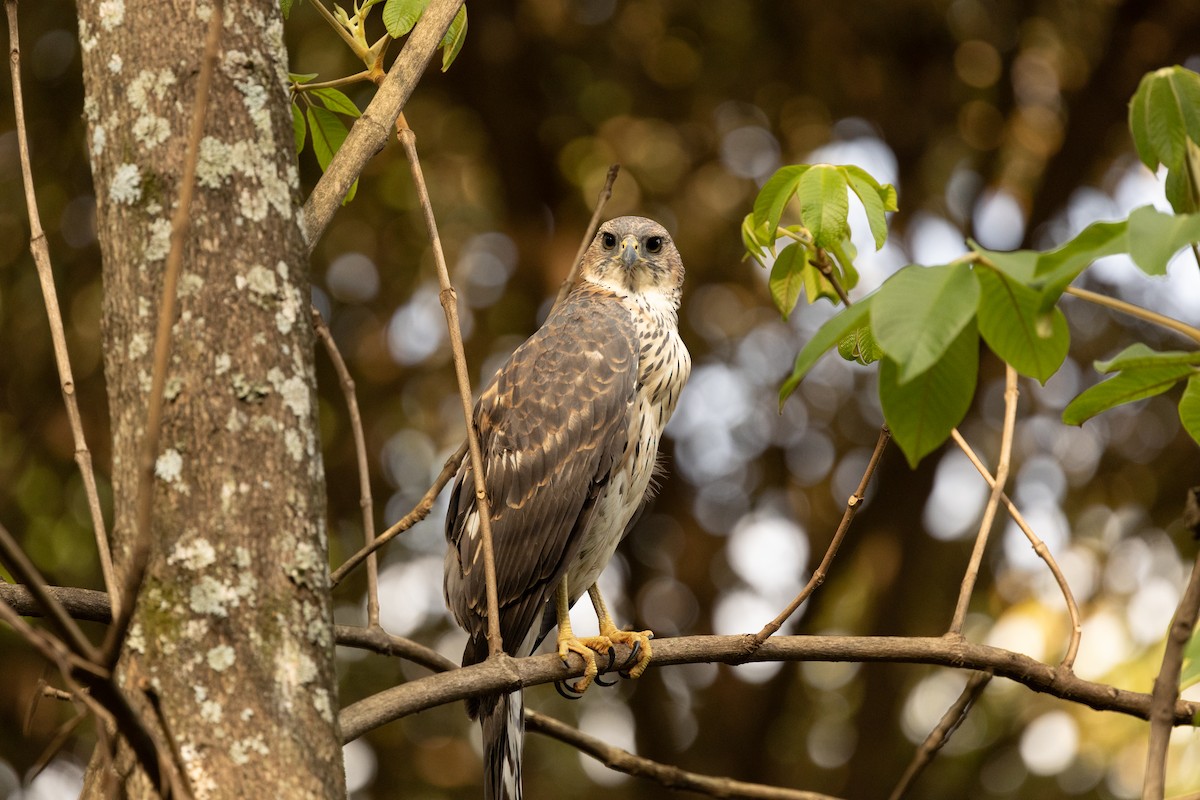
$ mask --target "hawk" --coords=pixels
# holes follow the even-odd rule
[[[511,656],[528,656],[556,624],[558,655],[580,654],[589,665],[576,690],[583,691],[596,673],[595,652],[606,652],[615,641],[639,646],[640,659],[630,674],[637,678],[649,663],[651,632],[618,630],[595,583],[652,491],[660,439],[691,370],[690,356],[678,334],[676,321],[685,269],[668,231],[652,220],[627,215],[602,223],[584,255],[578,282],[537,332],[515,351],[482,393],[473,413],[483,455],[484,482],[490,503],[501,634],[504,650]],[[464,667],[487,658],[487,610],[482,543],[472,470],[468,458],[457,473],[446,522],[445,596],[457,622],[470,636],[463,655]],[[485,754],[485,797],[489,800],[520,800],[524,722],[521,690],[511,694],[481,698],[467,707],[482,723]],[[587,591],[599,618],[600,636],[579,639],[570,628],[569,608]]]

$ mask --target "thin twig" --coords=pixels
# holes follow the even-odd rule
[[[1017,373],[1011,365],[1006,364],[1005,393],[1005,410],[1000,450],[994,483],[980,524],[975,543],[961,586],[956,608],[949,630],[953,634],[961,633],[990,533],[1010,469],[1012,444],[1015,428],[1018,394]]]
[[[301,94],[305,92],[327,88],[335,88],[365,81],[373,81],[376,74],[369,70],[364,70],[352,75],[321,82],[300,83],[292,82],[291,91],[295,94]]]
[[[348,573],[360,564],[370,555],[401,533],[410,529],[416,524],[426,518],[432,509],[437,497],[448,482],[456,473],[467,450],[467,445],[465,441],[447,460],[438,476],[422,498],[412,510],[377,537],[370,545],[363,548],[345,560],[331,575],[331,586],[336,586],[345,578]]]
[[[14,116],[31,236],[30,247],[37,271],[49,322],[55,358],[63,397],[73,438],[76,462],[81,473],[98,552],[105,587],[111,593],[116,593],[117,583],[113,567],[111,551],[97,489],[91,455],[83,429],[74,380],[66,343],[64,326],[55,288],[47,241],[41,223],[35,194],[26,128],[20,73],[20,52],[18,34],[17,0],[5,0],[10,40],[10,69],[13,91]]]
[[[179,277],[182,267],[185,241],[190,222],[200,142],[203,134],[213,74],[216,66],[223,19],[223,0],[213,0],[193,107],[177,201],[172,222],[156,331],[151,384],[146,423],[139,454],[138,467],[136,528],[120,594],[122,601],[105,645],[106,663],[114,664],[132,618],[136,595],[142,582],[151,551],[155,463],[157,458],[163,417],[164,393],[177,301]]]
[[[325,347],[337,374],[347,405],[354,441],[359,478],[360,504],[365,549],[372,549],[367,558],[367,606],[368,626],[373,627],[379,626],[378,560],[372,548],[375,538],[373,507],[367,452],[361,417],[357,401],[355,383],[325,321],[316,307],[311,305],[310,310],[315,332]]]
[[[368,51],[354,37],[336,18],[325,6],[322,0],[310,0],[310,4],[316,9],[321,16],[360,60],[364,59]]]
[[[1069,286],[1065,289],[1066,293],[1097,305],[1106,307],[1173,331],[1200,343],[1200,330],[1181,321],[1112,297],[1080,288]]]
[[[590,756],[611,769],[636,777],[656,782],[667,789],[687,791],[723,798],[748,798],[756,800],[837,800],[831,796],[814,792],[744,782],[728,778],[703,775],[641,757],[589,735],[554,718],[526,709],[525,718],[527,729],[560,741]]]
[[[991,680],[993,675],[989,672],[976,672],[970,678],[959,696],[942,717],[939,722],[922,743],[891,794],[888,800],[901,800],[921,773],[959,727],[973,705]]]
[[[490,504],[486,490],[481,449],[474,421],[472,392],[457,310],[457,294],[450,281],[449,274],[435,219],[416,148],[415,136],[401,112],[397,119],[397,135],[406,153],[432,247],[440,285],[439,297],[446,317],[457,381],[465,417],[470,468],[473,477],[484,561],[487,611],[487,636],[490,656],[503,652],[499,622],[499,609]]]
[[[779,615],[755,635],[754,639],[759,645],[779,630],[786,621],[799,607],[823,582],[854,517],[862,503],[869,483],[876,470],[883,453],[890,439],[890,431],[885,424],[880,430],[876,445],[856,490],[849,498],[841,521],[828,547],[824,557],[806,585]]]
[[[1047,565],[1055,579],[1065,600],[1071,624],[1071,634],[1067,649],[1061,663],[1064,668],[1068,669],[1072,667],[1078,651],[1081,634],[1081,622],[1078,607],[1066,579],[1046,544],[1037,536],[1008,496],[1001,491],[1001,499],[1013,520],[1026,536],[1035,551]],[[997,482],[956,428],[951,431],[951,435],[956,443],[980,473],[990,487],[994,488]]]
[[[1150,728],[1146,767],[1141,800],[1162,800],[1164,794],[1167,753],[1171,729],[1172,711],[1178,697],[1180,676],[1185,649],[1195,629],[1200,605],[1200,553],[1198,553],[1187,585],[1170,625],[1160,669],[1153,686],[1150,714]]]
[[[614,183],[618,175],[620,168],[620,164],[612,164],[608,170],[605,182],[597,197],[596,205],[569,272],[561,284],[554,305],[561,303],[574,285],[578,278],[584,254],[596,233],[603,210],[611,196]]]

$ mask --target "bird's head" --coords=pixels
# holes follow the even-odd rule
[[[585,254],[582,265],[582,278],[623,294],[659,294],[677,304],[684,276],[684,270],[680,256],[668,232],[658,223],[646,218],[634,216],[624,216],[607,221],[600,225],[595,237]]]

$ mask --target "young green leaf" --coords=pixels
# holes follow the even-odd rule
[[[1200,375],[1193,375],[1188,381],[1178,406],[1179,416],[1184,428],[1197,444],[1200,444]],[[1196,667],[1200,671],[1200,663]]]
[[[297,154],[303,150],[306,139],[306,123],[303,113],[295,102],[290,104],[292,114],[295,146]]]
[[[781,406],[794,391],[803,378],[821,356],[836,344],[851,331],[863,325],[868,318],[874,295],[868,295],[856,303],[844,309],[823,324],[797,355],[792,373],[782,386],[780,392],[780,402]]]
[[[282,15],[286,21],[289,17],[294,0],[280,0],[280,4]]]
[[[311,90],[310,94],[315,95],[328,110],[357,118],[362,115],[357,106],[342,92],[335,88],[328,87],[324,88]]]
[[[1097,414],[1120,405],[1151,397],[1165,392],[1181,380],[1195,374],[1196,368],[1187,364],[1170,365],[1125,369],[1116,376],[1091,387],[1072,400],[1063,411],[1062,418],[1066,424],[1079,425]]]
[[[753,209],[754,229],[765,229],[774,242],[774,234],[780,223],[784,209],[795,192],[801,178],[810,166],[801,164],[784,166],[777,170],[760,190],[755,200]]]
[[[1200,351],[1156,351],[1141,343],[1136,343],[1127,347],[1111,360],[1095,362],[1094,367],[1098,372],[1106,374],[1122,370],[1149,367],[1185,365],[1200,366]]]
[[[1043,383],[1058,370],[1067,355],[1070,340],[1068,327],[1064,314],[1056,307],[1050,310],[1050,336],[1042,336],[1039,330],[1038,292],[1013,279],[1008,273],[982,266],[976,268],[975,275],[981,289],[977,313],[980,334],[994,353],[1023,375],[1034,378]]]
[[[801,207],[801,222],[808,228],[817,247],[828,247],[839,242],[849,235],[847,181],[845,174],[837,167],[826,164],[812,165],[800,178],[796,191]]]
[[[856,329],[839,341],[838,346],[838,353],[843,359],[856,362],[865,366],[873,363],[883,357],[883,352],[873,337],[869,326],[864,326]]]
[[[877,250],[881,248],[886,241],[887,235],[887,225],[886,212],[898,210],[895,189],[890,184],[882,186],[871,175],[861,168],[853,165],[841,167],[847,176],[850,187],[863,204]]]
[[[1189,153],[1200,141],[1200,75],[1178,66],[1159,69],[1144,76],[1130,103],[1129,124],[1139,158],[1153,171],[1160,163],[1168,167],[1167,196],[1176,213],[1191,213],[1198,210],[1195,189],[1188,174]]]
[[[290,81],[294,83],[301,84],[307,83],[314,79],[318,76],[318,73],[290,73],[289,71],[288,76]]]
[[[907,266],[888,279],[880,288],[872,309],[872,330],[880,346],[897,368],[897,380],[902,384],[929,370],[942,356],[975,316],[981,289],[966,263],[933,267]]]
[[[835,305],[841,302],[841,298],[833,284],[812,261],[812,257],[807,257],[802,272],[805,293],[810,305],[822,298],[826,298]],[[851,266],[842,278],[843,288],[849,291],[857,282],[858,276]]]
[[[792,243],[780,252],[772,268],[769,279],[769,291],[776,306],[786,320],[796,304],[804,284],[803,272],[807,261],[807,252],[800,243]]]
[[[1055,249],[1042,254],[1038,261],[1036,278],[1041,287],[1041,298],[1039,304],[1039,312],[1046,312],[1056,304],[1067,286],[1089,265],[1099,258],[1127,251],[1127,219],[1113,222],[1093,222],[1072,239]]]
[[[327,168],[334,155],[344,142],[348,132],[344,124],[336,114],[326,109],[311,105],[307,112],[308,125],[311,131],[314,151],[322,172]],[[356,193],[358,182],[357,179],[351,186],[342,204],[350,203]]]
[[[383,22],[388,33],[395,39],[401,38],[409,33],[424,12],[428,5],[429,0],[386,0],[382,15]]]
[[[975,391],[978,367],[978,336],[975,325],[972,321],[964,327],[939,360],[923,373],[905,382],[900,381],[900,364],[885,356],[880,363],[879,394],[884,416],[894,438],[913,468],[923,457],[941,445],[966,415]]]
[[[1150,206],[1143,206],[1133,211],[1129,216],[1127,233],[1129,253],[1135,264],[1150,276],[1164,275],[1169,261],[1176,253],[1193,242],[1200,241],[1200,214],[1165,214]]]
[[[765,266],[768,252],[773,251],[774,243],[776,239],[773,227],[769,232],[764,222],[761,226],[756,225],[753,213],[746,215],[741,226],[741,232],[743,243],[747,255],[755,259],[760,265]]]
[[[1184,651],[1179,687],[1181,691],[1190,687],[1200,682],[1200,626],[1193,633]]]
[[[467,30],[467,15],[466,6],[462,5],[450,25],[440,44],[443,50],[442,72],[446,72],[457,57],[464,43]]]
[[[983,257],[988,263],[1015,280],[1024,284],[1029,284],[1033,281],[1037,271],[1039,260],[1042,254],[1036,251],[1027,250],[1009,251],[1005,252],[988,250],[979,245],[975,240],[969,239],[968,244],[975,253]]]

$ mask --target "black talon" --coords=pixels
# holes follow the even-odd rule
[[[593,680],[594,683],[600,686],[605,687],[610,687],[616,685],[617,681],[608,682],[604,681],[600,675],[597,675]]]
[[[554,682],[555,689],[563,698],[574,701],[582,698],[583,693],[578,691],[567,680],[563,680]]]

